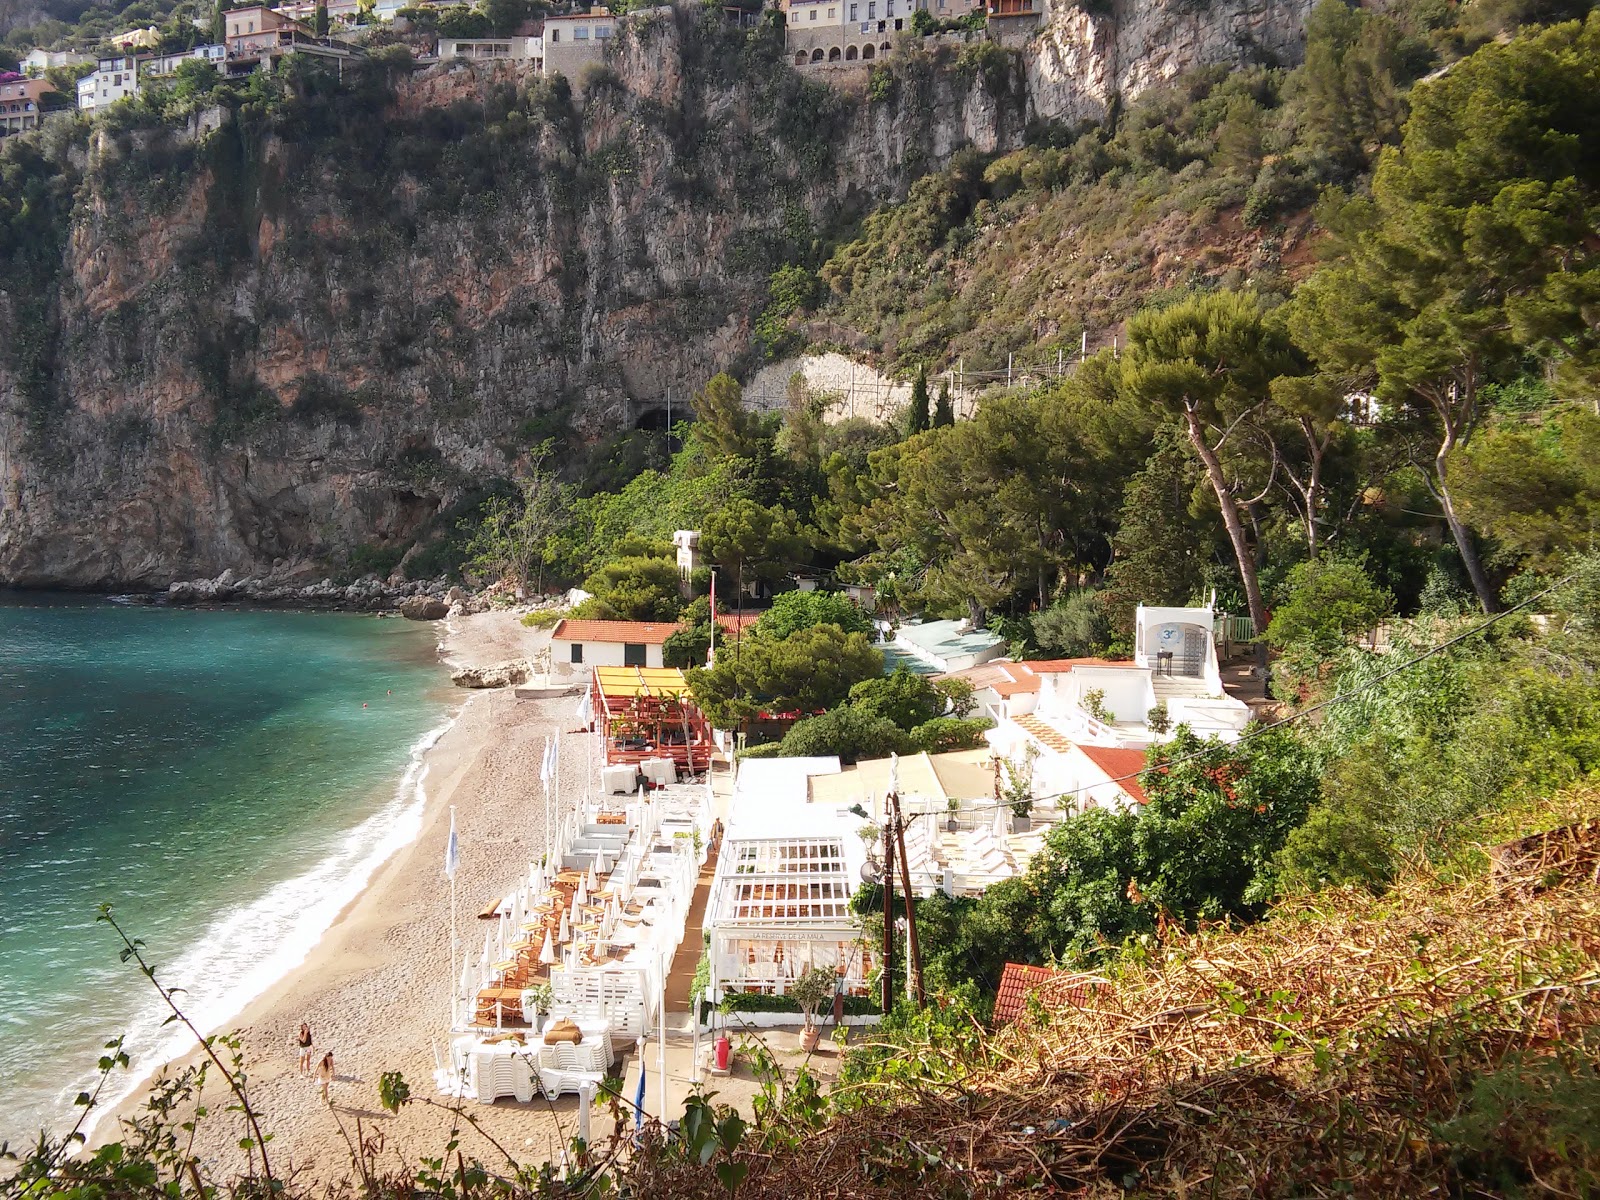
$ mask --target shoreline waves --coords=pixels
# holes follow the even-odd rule
[[[427,755],[460,716],[459,710],[413,743],[407,766],[391,800],[341,836],[335,848],[306,871],[276,885],[257,900],[225,914],[207,929],[195,945],[168,965],[158,965],[158,979],[171,988],[187,979],[226,980],[223,991],[192,1007],[178,999],[187,1016],[199,1028],[212,1033],[226,1025],[300,966],[388,859],[418,837],[426,808]],[[120,1078],[84,1121],[83,1132],[91,1138],[99,1125],[168,1065],[192,1052],[192,1036],[180,1026],[160,1037],[170,1010],[154,995],[125,1031],[128,1045],[153,1044],[155,1048],[135,1058],[129,1074]],[[228,949],[246,937],[275,943],[269,955],[254,961],[242,961]],[[57,1100],[65,1109],[75,1095],[98,1082],[98,1070],[63,1088]]]
[[[447,1034],[450,982],[463,954],[483,938],[475,916],[489,897],[503,895],[539,853],[543,835],[539,766],[545,738],[572,725],[572,700],[521,700],[508,688],[475,692],[463,700],[450,721],[421,742],[410,801],[394,801],[350,833],[378,830],[381,840],[360,857],[364,885],[316,904],[320,934],[305,952],[273,956],[274,971],[233,1014],[198,1023],[205,1032],[237,1031],[244,1045],[251,1100],[270,1134],[274,1173],[317,1183],[334,1182],[349,1173],[349,1143],[357,1117],[391,1149],[412,1159],[441,1150],[455,1120],[447,1108],[414,1103],[391,1115],[378,1106],[377,1080],[384,1071],[403,1072],[415,1098],[432,1097],[435,1056]],[[486,665],[512,657],[530,657],[543,634],[521,627],[516,613],[490,612],[442,621],[437,658],[446,665]],[[575,1118],[567,1104],[497,1105],[490,1115],[496,1139],[523,1154],[559,1153]],[[226,1110],[222,1082],[212,1078],[201,1100],[211,1113],[200,1125],[194,1151],[225,1176],[246,1168],[240,1117]],[[199,1061],[192,1047],[138,1082],[120,1102],[105,1105],[90,1145],[119,1137],[121,1122],[140,1114],[155,1079]],[[290,1040],[302,1020],[312,1026],[316,1052],[334,1051],[336,1075],[331,1106],[323,1103],[313,1080],[298,1075]],[[450,893],[442,868],[451,807],[455,806],[461,855],[457,878],[460,945],[450,947]],[[565,739],[558,785],[567,796],[580,793],[593,774],[582,739]],[[188,956],[161,972],[167,986],[183,986]],[[468,1152],[493,1152],[489,1143],[471,1147]]]

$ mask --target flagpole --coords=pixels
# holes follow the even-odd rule
[[[454,965],[455,954],[459,947],[456,876],[459,858],[459,851],[456,827],[456,805],[450,805],[450,830],[447,844],[445,870],[450,881],[451,897],[451,919],[450,968],[447,974],[448,988],[451,994],[451,1024],[453,1029],[457,1020]]]

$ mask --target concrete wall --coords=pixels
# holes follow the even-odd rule
[[[583,660],[581,664],[571,663],[571,653],[574,642],[567,639],[552,639],[550,675],[554,679],[569,679],[585,676],[595,667],[624,667],[625,644],[606,642],[582,642]],[[646,644],[645,649],[647,667],[662,668],[664,648],[661,644]]]

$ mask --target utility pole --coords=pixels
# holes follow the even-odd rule
[[[667,402],[666,445],[669,458],[672,452],[671,444],[672,436],[672,388],[670,384],[667,387],[666,398]]]
[[[890,816],[886,813],[886,822],[884,830],[884,868],[883,885],[884,907],[884,934],[881,988],[881,1000],[883,1012],[887,1014],[893,1007],[893,938],[894,852],[895,841]]]
[[[907,909],[909,965],[917,1004],[919,1009],[925,1006],[925,997],[917,931],[914,901],[904,837],[904,824],[897,793],[892,792],[888,795],[892,806],[894,824],[899,851],[899,858],[905,905]]]
[[[1081,335],[1080,359],[1080,363],[1086,360],[1087,352],[1087,330],[1085,329]]]
[[[1012,386],[1012,379],[1014,354],[1008,352],[1007,383],[1006,385],[1008,389]]]

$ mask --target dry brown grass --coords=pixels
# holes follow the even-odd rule
[[[1553,851],[1524,854],[1503,869],[1457,885],[1419,871],[1382,897],[1349,890],[1289,901],[1252,929],[1181,936],[1118,971],[1089,1008],[1057,1008],[1046,989],[1028,1017],[989,1042],[986,1059],[961,1084],[893,1085],[888,1102],[836,1121],[792,1152],[754,1157],[742,1196],[997,1196],[1032,1190],[1071,1195],[1272,1196],[1393,1195],[1585,1195],[1600,1187],[1600,893],[1595,878],[1600,826],[1592,822]]]

